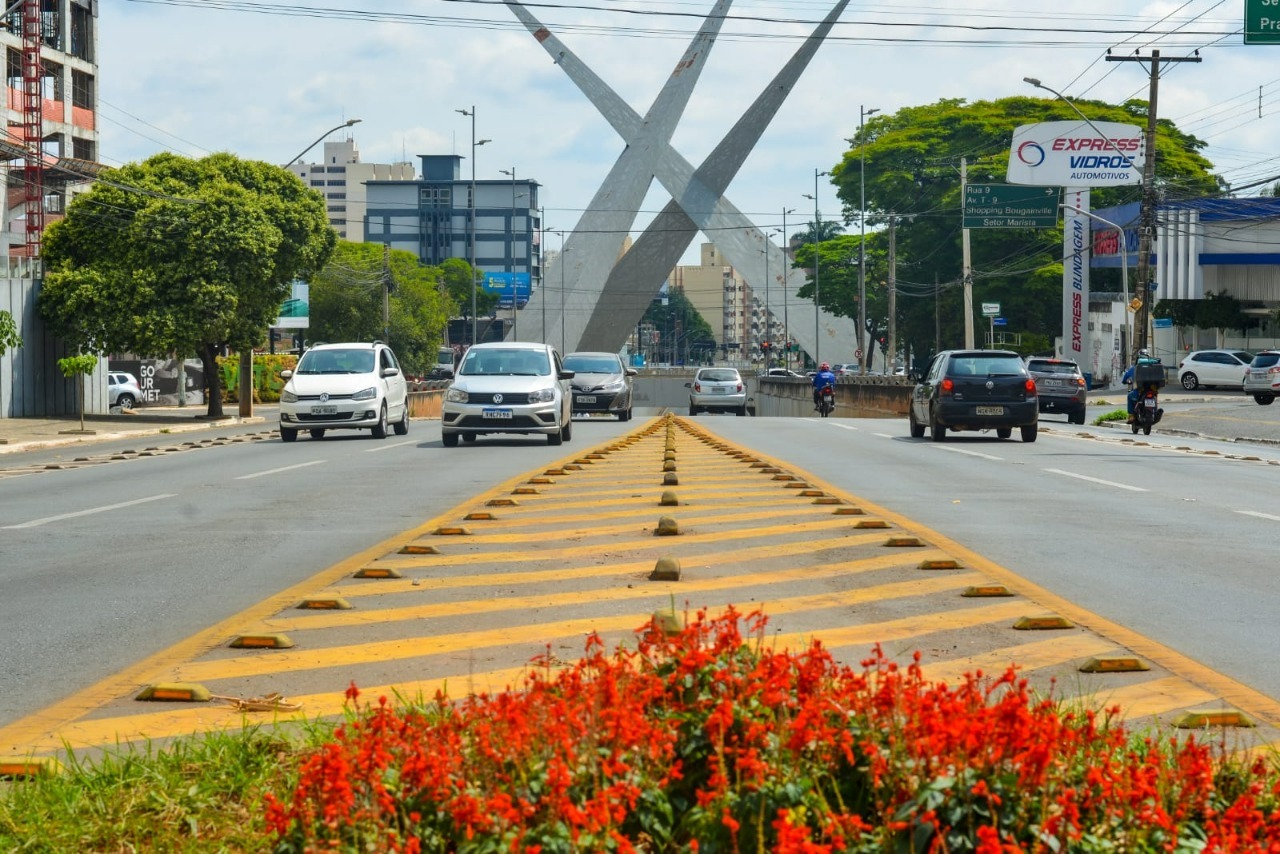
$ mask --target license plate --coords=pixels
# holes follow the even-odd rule
[[[511,409],[484,409],[481,416],[486,419],[504,419],[508,420],[513,417]]]
[[[1000,416],[1004,415],[1004,407],[1000,406],[978,406],[976,409],[976,414],[980,416]]]
[[[310,408],[310,414],[315,415],[331,415],[336,414],[338,410],[336,405],[317,405]]]
[[[724,394],[728,393],[729,389],[722,387],[713,387],[710,391],[714,394]]]
[[[597,398],[593,395],[580,395],[575,399],[579,403],[597,403]]]
[[[1146,398],[1143,402],[1145,407],[1153,409],[1156,408],[1156,400],[1152,398]]]

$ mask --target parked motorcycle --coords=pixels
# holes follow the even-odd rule
[[[835,409],[834,390],[831,386],[824,386],[819,393],[819,410],[821,417],[826,418]]]

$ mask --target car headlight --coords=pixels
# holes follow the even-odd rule
[[[281,392],[280,401],[282,403],[297,403],[297,395],[286,388],[286,389]]]
[[[446,392],[445,397],[446,401],[458,403],[467,403],[469,399],[467,391],[461,388],[449,387]]]
[[[530,403],[546,403],[555,401],[555,390],[552,388],[546,388],[529,393],[528,399]]]
[[[350,398],[357,401],[372,400],[377,397],[377,391],[376,387],[369,387],[354,393]]]
[[[615,383],[610,383],[600,386],[600,391],[615,391],[613,392],[622,391],[628,385],[620,379]]]

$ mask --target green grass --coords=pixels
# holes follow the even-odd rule
[[[1092,425],[1097,426],[1107,422],[1126,421],[1128,416],[1126,409],[1117,409],[1098,416],[1093,420]]]

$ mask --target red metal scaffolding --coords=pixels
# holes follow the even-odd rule
[[[43,126],[42,97],[42,69],[40,57],[42,42],[42,17],[41,0],[22,0],[22,131],[22,141],[27,152],[22,169],[24,188],[26,224],[26,254],[32,258],[39,257],[45,220],[44,201]]]

